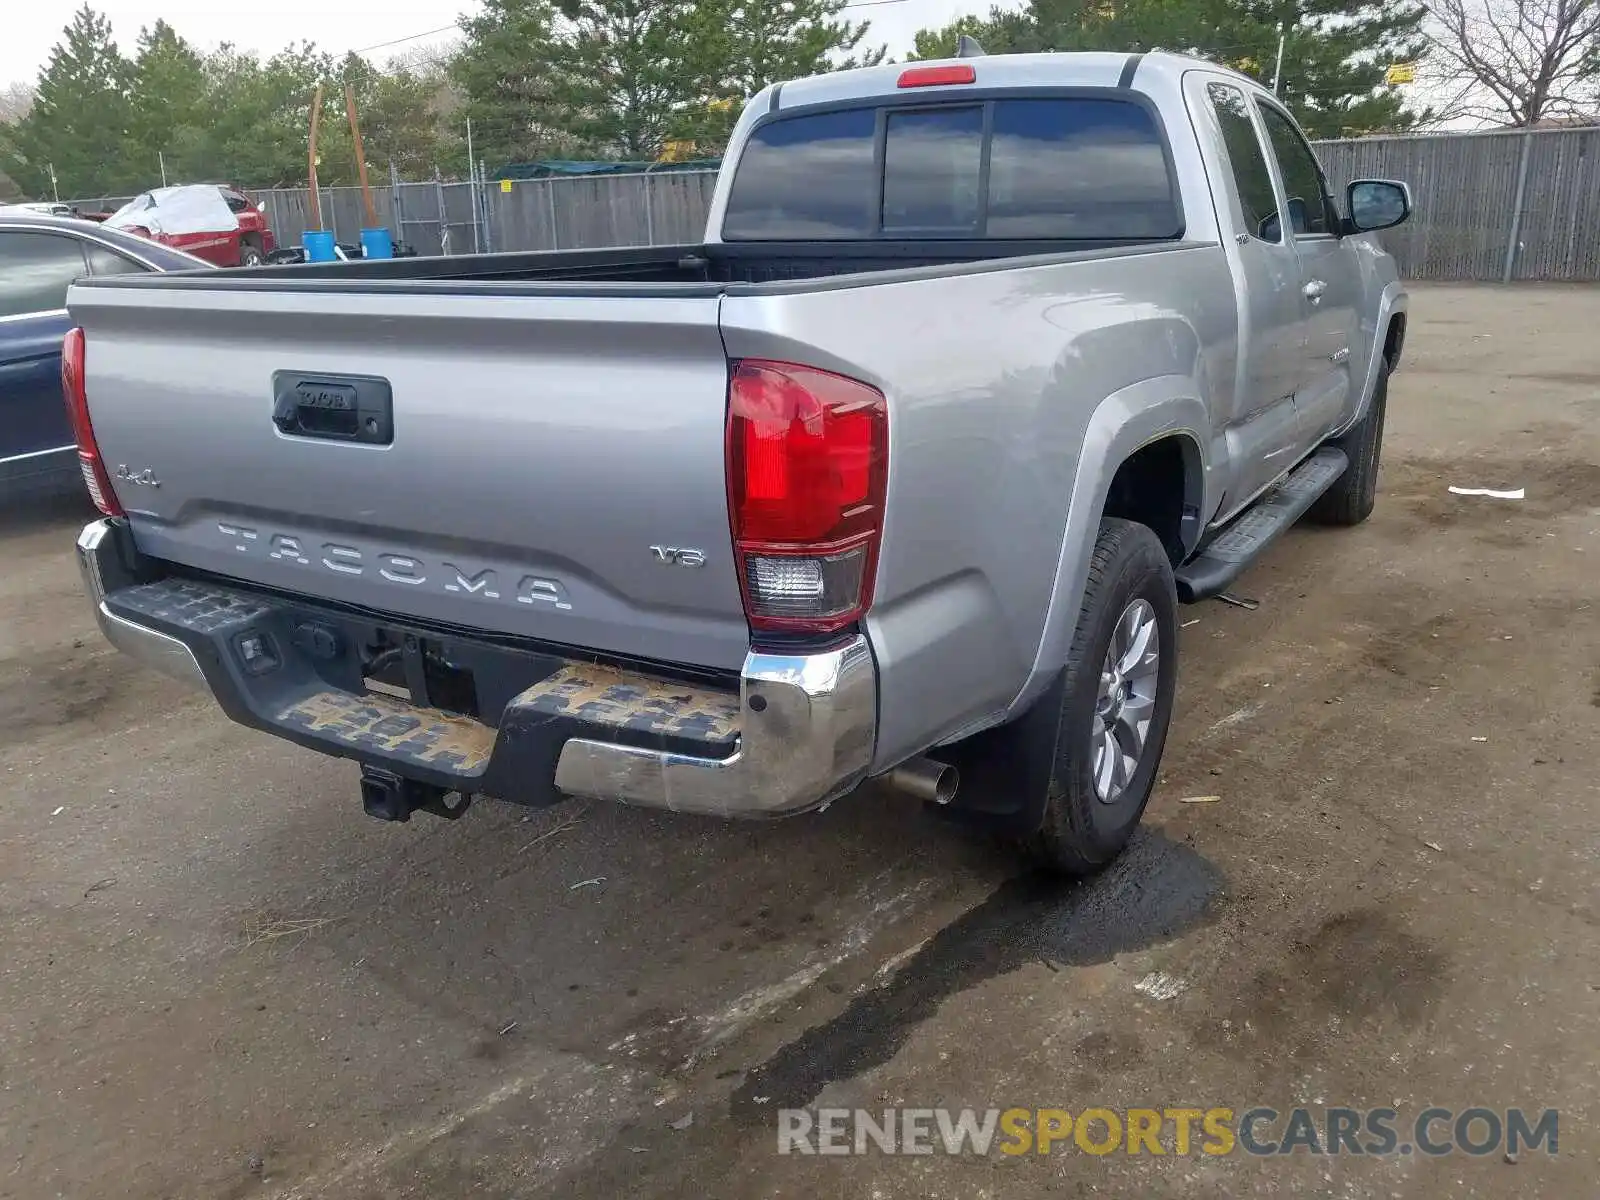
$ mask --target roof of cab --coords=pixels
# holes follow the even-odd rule
[[[935,95],[971,87],[1129,87],[1157,80],[1175,84],[1186,70],[1201,68],[1237,75],[1231,68],[1190,56],[1161,51],[1146,53],[1082,52],[985,55],[882,65],[809,77],[775,85],[776,97],[768,96],[773,110],[897,94],[899,75],[909,69],[959,64],[973,67],[976,77],[973,84],[957,84],[919,89],[922,94]],[[1239,79],[1255,84],[1240,74]]]

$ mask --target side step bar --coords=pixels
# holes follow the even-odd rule
[[[1179,600],[1190,603],[1214,596],[1227,589],[1281,534],[1296,522],[1349,468],[1347,455],[1336,447],[1326,446],[1316,451],[1214,537],[1195,557],[1175,571]]]

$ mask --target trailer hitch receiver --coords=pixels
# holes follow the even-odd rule
[[[441,787],[405,778],[385,769],[368,765],[362,765],[360,785],[363,807],[367,814],[380,820],[406,822],[414,811],[422,811],[448,819],[459,818],[470,805],[471,797],[468,793],[451,791]]]

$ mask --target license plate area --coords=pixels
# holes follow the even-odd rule
[[[412,633],[377,628],[361,652],[361,678],[363,689],[371,694],[396,698],[457,715],[482,719],[480,697],[473,669],[452,653],[449,642]]]

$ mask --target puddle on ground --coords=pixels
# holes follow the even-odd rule
[[[1066,882],[1039,872],[1007,881],[991,897],[936,934],[884,985],[858,997],[836,1017],[807,1031],[749,1072],[730,1100],[734,1117],[765,1122],[775,1109],[806,1106],[830,1083],[852,1078],[893,1058],[917,1025],[934,1015],[946,998],[1031,963],[1045,962],[1060,967],[1088,966],[1171,939],[1203,921],[1223,882],[1220,872],[1197,852],[1154,831],[1142,830],[1117,862],[1100,875],[1083,882]]]

